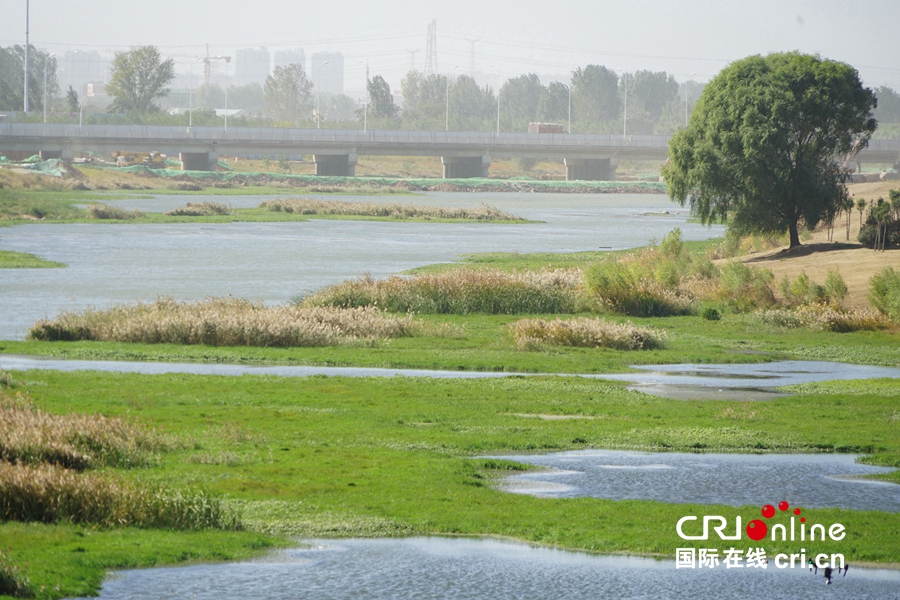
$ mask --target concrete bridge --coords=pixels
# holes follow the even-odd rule
[[[547,159],[564,159],[568,179],[589,180],[614,180],[619,159],[653,160],[666,161],[669,137],[663,136],[642,136],[465,132],[313,129],[187,127],[0,123],[0,151],[38,151],[43,158],[71,158],[78,152],[156,151],[179,156],[185,170],[213,170],[220,155],[313,155],[317,175],[354,176],[358,155],[433,156],[442,158],[444,178],[486,177],[493,157]],[[868,148],[858,155],[857,161],[892,165],[900,159],[900,140],[872,140]]]

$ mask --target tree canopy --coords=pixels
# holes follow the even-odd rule
[[[106,92],[113,99],[108,112],[153,112],[159,109],[152,101],[167,95],[170,90],[166,87],[175,78],[174,63],[172,59],[163,60],[157,48],[153,46],[140,46],[127,51],[115,53],[110,71],[111,75],[110,81],[106,86]]]
[[[310,100],[313,84],[307,77],[302,65],[297,63],[284,66],[279,66],[275,68],[273,73],[267,77],[264,88],[266,107],[266,112],[275,119],[287,122],[295,123],[304,119],[308,116],[312,108]]]
[[[837,214],[846,199],[845,175],[835,158],[866,146],[877,125],[872,113],[877,103],[873,91],[862,86],[857,71],[847,64],[795,52],[748,57],[728,65],[705,88],[692,113],[688,127],[678,132],[669,143],[669,163],[662,169],[670,197],[683,205],[688,202],[705,225],[724,219],[732,229],[741,234],[790,232],[790,247],[800,246],[799,223],[811,228]]]
[[[393,95],[389,85],[381,75],[376,75],[375,77],[367,81],[367,91],[370,104],[369,113],[373,119],[392,119],[396,116],[398,111],[393,100]]]
[[[59,96],[60,90],[56,71],[57,65],[56,58],[29,45],[29,106],[31,110],[43,109],[45,93],[49,105]],[[16,45],[8,48],[0,48],[0,110],[19,110],[23,109],[24,83],[24,47]]]

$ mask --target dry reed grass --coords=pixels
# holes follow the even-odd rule
[[[758,311],[753,314],[753,319],[760,324],[783,328],[804,328],[822,331],[841,333],[863,330],[877,330],[891,327],[891,321],[877,311],[865,309],[843,310],[827,305],[804,305],[796,308],[778,308]]]
[[[540,271],[510,272],[495,270],[479,270],[462,268],[442,273],[407,277],[393,276],[383,280],[375,280],[368,276],[331,286],[307,298],[303,303],[308,306],[359,307],[374,306],[393,312],[414,312],[426,314],[461,314],[478,313],[501,314],[538,313],[570,313],[575,311],[580,300],[582,273],[580,269],[544,269]]]
[[[166,445],[160,437],[126,421],[101,415],[85,415],[81,414],[53,415],[37,409],[22,395],[0,390],[0,460],[32,464],[48,463],[79,470],[101,466],[134,467],[151,463],[155,452],[165,449]]]
[[[136,209],[132,210],[126,210],[119,207],[111,206],[103,204],[91,204],[86,208],[88,217],[93,219],[110,220],[130,220],[143,218],[146,214]]]
[[[337,201],[324,201],[312,199],[280,199],[262,202],[259,206],[268,210],[307,215],[320,214],[325,215],[348,215],[378,217],[386,217],[400,219],[457,219],[483,221],[512,220],[522,220],[519,217],[505,213],[495,208],[483,204],[473,208],[452,208],[421,206],[397,202],[385,203]]]
[[[205,492],[175,491],[156,487],[142,486],[101,476],[81,474],[55,465],[43,465],[33,466],[0,462],[0,521],[7,520],[50,523],[63,522],[95,524],[108,527],[136,526],[188,530],[213,528],[222,529],[241,529],[240,519],[218,500]]]
[[[226,215],[233,213],[231,208],[223,204],[209,201],[201,202],[188,202],[185,206],[174,209],[165,213],[166,215],[175,216],[203,216]]]
[[[404,317],[385,315],[376,307],[342,308],[283,305],[269,307],[262,303],[228,297],[191,302],[179,302],[169,298],[160,298],[154,302],[117,306],[104,310],[86,310],[80,313],[64,313],[53,319],[40,320],[29,330],[28,339],[64,341],[84,340],[181,344],[201,344],[219,346],[307,347],[364,344],[374,344],[384,339],[415,336],[423,332],[425,325],[408,315]]]
[[[581,317],[569,320],[523,319],[509,325],[509,329],[518,347],[524,350],[540,349],[546,345],[603,348],[610,348],[618,350],[643,350],[663,347],[667,340],[664,332],[645,327],[638,327],[630,323],[620,324],[597,318]]]

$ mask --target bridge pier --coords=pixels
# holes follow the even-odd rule
[[[605,159],[563,159],[566,166],[566,180],[609,181],[616,181],[616,169],[618,162],[617,158],[612,157]]]
[[[487,178],[489,175],[489,169],[491,162],[491,156],[487,155],[481,156],[442,156],[441,159],[443,167],[443,178],[448,179],[477,178]]]
[[[74,155],[73,151],[69,150],[40,150],[39,153],[40,158],[42,161],[54,158],[59,159],[70,161],[73,159]]]
[[[181,152],[179,155],[182,170],[203,171],[215,171],[218,163],[218,154],[211,152]]]
[[[354,153],[349,154],[335,155],[313,155],[313,161],[316,167],[316,175],[323,176],[342,176],[351,177],[355,176],[355,170],[358,160],[358,155]]]

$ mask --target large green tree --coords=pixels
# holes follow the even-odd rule
[[[528,73],[507,80],[502,86],[500,93],[500,99],[502,119],[505,131],[526,132],[528,123],[538,119],[539,110],[542,98],[546,92],[537,75],[533,73]]]
[[[312,108],[311,103],[311,97],[313,85],[306,75],[302,65],[297,62],[283,67],[276,67],[273,73],[267,77],[264,88],[266,107],[266,112],[275,119],[292,123],[300,121],[308,117]]]
[[[662,169],[670,197],[684,206],[686,202],[706,225],[723,218],[737,233],[790,233],[790,247],[800,246],[799,224],[812,227],[836,214],[846,197],[845,174],[838,166],[836,157],[865,147],[877,125],[872,113],[877,103],[873,91],[862,86],[857,70],[846,64],[796,52],[747,57],[724,68],[705,88],[690,118],[689,126],[673,136],[669,146],[669,163]]]
[[[370,117],[375,120],[390,120],[397,116],[398,110],[393,100],[393,95],[391,91],[390,86],[381,75],[376,75],[375,77],[367,81],[367,91],[370,105],[368,109]]]
[[[572,94],[573,112],[579,123],[592,130],[599,130],[604,128],[609,121],[618,119],[622,111],[622,105],[618,91],[619,79],[614,71],[604,66],[594,65],[588,65],[583,68],[577,68],[572,74]]]
[[[45,95],[49,105],[58,97],[60,90],[56,72],[57,64],[55,58],[29,45],[29,106],[31,110],[39,110],[43,109]],[[0,48],[0,110],[19,110],[23,109],[24,83],[24,47],[16,45],[8,48]]]
[[[166,96],[169,92],[168,84],[175,78],[174,63],[172,58],[163,60],[157,48],[153,46],[139,46],[128,51],[116,52],[110,69],[111,75],[110,81],[106,86],[106,92],[113,99],[108,112],[153,112],[158,110],[158,106],[154,104],[154,100]]]

